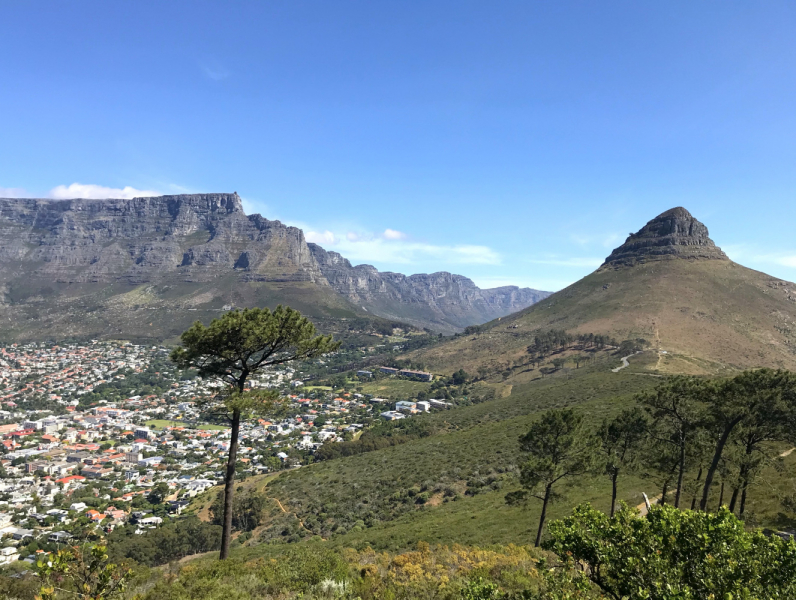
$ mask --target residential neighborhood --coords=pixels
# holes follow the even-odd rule
[[[214,397],[225,384],[176,369],[169,359],[170,348],[123,342],[94,341],[83,344],[13,344],[0,350],[0,565],[20,560],[35,561],[37,554],[92,533],[109,533],[119,527],[127,527],[140,536],[180,515],[191,501],[222,481],[230,440],[230,427],[214,412]],[[310,464],[319,446],[355,439],[368,425],[450,407],[451,403],[433,399],[391,401],[348,389],[304,385],[333,361],[331,357],[307,366],[307,373],[297,370],[302,365],[282,366],[259,374],[246,382],[249,387],[278,389],[283,397],[279,419],[257,418],[242,423],[237,468],[240,478]],[[413,371],[400,371],[409,379],[431,381],[431,374]],[[395,376],[399,370],[380,367],[378,376]],[[362,380],[372,379],[374,372],[360,370],[356,375]]]

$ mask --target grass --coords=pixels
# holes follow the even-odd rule
[[[603,361],[513,386],[511,395],[475,405],[414,418],[425,420],[435,434],[389,448],[315,464],[282,474],[267,485],[267,496],[279,498],[290,514],[273,512],[254,543],[278,539],[294,541],[312,534],[328,539],[330,543],[398,550],[407,548],[420,539],[436,543],[527,543],[538,518],[538,507],[532,502],[526,509],[504,506],[505,493],[515,488],[517,468],[522,458],[517,441],[542,411],[552,408],[576,407],[592,428],[631,404],[634,393],[654,386],[660,379],[637,374],[629,368],[615,374],[607,370],[613,361],[607,355]],[[751,492],[746,514],[750,522],[783,527],[793,523],[781,509],[780,498],[795,491],[796,452],[784,461],[782,472],[769,467]],[[551,517],[562,516],[583,500],[593,502],[600,508],[607,508],[610,495],[609,481],[602,477],[587,477],[573,482],[563,501],[552,508]],[[641,491],[654,498],[660,493],[657,482],[624,476],[620,481],[620,497],[635,506],[642,502]],[[720,485],[718,480],[713,489],[710,503],[717,504]]]
[[[394,400],[413,398],[421,391],[428,390],[431,384],[428,382],[414,381],[395,378],[386,378],[375,381],[366,383],[362,385],[363,393]]]
[[[224,430],[230,428],[225,426],[212,424],[202,424],[198,425],[181,421],[164,420],[160,419],[146,421],[146,426],[155,429],[163,429],[171,427],[183,427],[188,429],[207,430]]]
[[[611,373],[583,367],[567,377],[551,377],[515,387],[511,396],[453,410],[417,417],[425,420],[437,434],[381,450],[315,464],[282,475],[268,486],[269,495],[278,497],[287,508],[305,522],[307,529],[324,537],[348,532],[360,524],[375,525],[418,514],[417,496],[425,493],[428,501],[438,503],[445,493],[450,497],[477,495],[512,484],[520,457],[517,441],[541,411],[554,407],[577,406],[595,427],[607,416],[627,405],[635,391],[647,388],[656,382],[653,378]],[[284,528],[281,520],[265,530],[264,539],[279,537]]]
[[[489,324],[481,334],[464,336],[410,354],[412,359],[425,363],[434,370],[449,373],[459,368],[472,372],[478,367],[513,360],[531,343],[537,331],[555,328],[581,333],[609,334],[619,340],[642,337],[670,354],[652,367],[668,373],[712,374],[759,366],[796,368],[796,335],[790,325],[796,317],[793,285],[728,261],[689,261],[677,259],[651,262],[629,268],[596,271],[576,283],[523,311]]]

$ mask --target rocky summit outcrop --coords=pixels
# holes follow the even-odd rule
[[[723,251],[710,239],[707,227],[691,215],[685,208],[677,207],[665,212],[650,221],[636,233],[629,236],[624,244],[614,250],[601,267],[611,268],[627,266],[654,260],[677,258],[695,260],[729,260]]]
[[[123,338],[127,324],[145,320],[152,329],[165,322],[178,330],[184,317],[175,311],[199,311],[190,318],[205,318],[226,307],[283,303],[333,319],[368,314],[406,321],[415,325],[450,332],[522,309],[544,296],[544,292],[508,287],[482,291],[465,277],[446,273],[406,276],[394,273],[380,273],[368,264],[355,267],[338,254],[307,243],[300,229],[244,212],[238,194],[196,194],[126,199],[88,200],[0,199],[0,316],[21,340],[30,326],[49,331],[60,320],[67,320],[75,337],[104,326]],[[96,324],[87,330],[80,324],[89,318]],[[157,312],[170,311],[168,319],[157,319]],[[142,310],[152,311],[139,318],[129,316]]]
[[[406,275],[390,272],[380,272],[371,265],[352,266],[349,261],[336,252],[330,252],[311,242],[309,247],[327,281],[339,293],[355,304],[380,315],[412,321],[416,319],[427,321],[439,326],[462,328],[477,322],[482,323],[524,308],[548,296],[549,292],[511,286],[488,289],[479,289],[470,278],[445,272],[426,274]]]

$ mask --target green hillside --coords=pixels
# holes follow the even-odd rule
[[[527,309],[477,328],[477,333],[459,336],[449,342],[411,355],[412,359],[439,371],[448,372],[461,367],[475,372],[480,365],[495,371],[518,359],[540,331],[555,329],[577,334],[589,333],[607,335],[618,340],[644,338],[658,355],[654,361],[648,361],[648,371],[665,373],[717,373],[762,366],[791,369],[796,367],[796,285],[734,263],[709,239],[706,227],[680,207],[657,216],[612,253],[600,269]]]

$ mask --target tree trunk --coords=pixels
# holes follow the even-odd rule
[[[723,504],[725,486],[725,482],[722,479],[722,481],[720,489],[720,495],[718,507],[719,507],[720,509]]]
[[[738,495],[739,489],[737,486],[733,487],[733,491],[730,502],[729,507],[730,512],[734,513]]]
[[[751,459],[751,455],[755,446],[747,440],[746,450],[747,460],[742,470],[741,479],[742,483],[741,500],[739,511],[739,517],[742,517],[745,511],[745,507],[747,494],[747,490],[750,478],[751,470],[749,466]]]
[[[220,557],[221,560],[228,558],[232,529],[234,483],[237,449],[238,451],[238,437],[240,422],[240,410],[233,411],[231,438],[227,466],[225,475],[224,506],[223,524]]]
[[[742,486],[740,507],[739,510],[739,518],[743,516],[745,511],[745,507],[747,495],[748,479],[748,475],[743,482]]]
[[[696,505],[696,492],[695,490],[693,497],[692,495],[691,510],[694,510]],[[700,481],[702,473],[703,470],[701,466],[700,466],[695,482],[697,483]]]
[[[668,480],[664,482],[662,489],[660,505],[665,505],[668,491]]]
[[[685,443],[681,438],[680,449],[680,454],[678,468],[678,476],[676,493],[674,507],[679,508],[680,504],[684,473],[685,471]]]
[[[735,426],[740,422],[741,418],[737,418],[725,426],[724,430],[717,444],[712,461],[707,473],[703,490],[702,498],[700,504],[700,510],[705,511],[707,507],[708,498],[713,479],[721,458],[723,450],[730,435]]]
[[[541,538],[546,516],[546,509],[548,504],[552,486],[549,483],[546,487],[543,501],[542,512],[541,512],[538,530],[535,542],[535,547],[540,547]]]
[[[615,469],[612,475],[612,492],[611,507],[610,516],[613,517],[615,513],[615,509],[617,494],[617,480],[619,472],[618,469]]]

